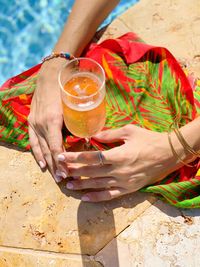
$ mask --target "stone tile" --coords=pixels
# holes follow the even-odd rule
[[[30,153],[25,153],[4,147],[0,147],[0,208],[1,212],[0,221],[0,245],[18,248],[27,248],[65,253],[94,255],[124,229],[147,208],[151,205],[155,198],[150,195],[140,193],[136,193],[107,203],[92,204],[82,203],[80,200],[81,193],[73,193],[65,188],[65,181],[58,186],[47,172],[42,173]]]
[[[142,266],[146,267],[159,266],[198,266],[200,261],[199,256],[199,231],[200,217],[198,211],[181,211],[160,202],[151,207],[151,203],[155,203],[155,198],[151,195],[136,193],[108,203],[91,204],[81,203],[80,199],[81,193],[73,193],[65,189],[65,182],[58,186],[47,172],[43,174],[34,161],[30,153],[24,153],[4,146],[0,146],[0,208],[1,212],[0,221],[0,266],[18,267],[37,266],[38,259],[41,266],[60,266],[79,267],[87,257],[74,254],[94,255],[100,250],[96,257],[107,267],[129,267]],[[141,0],[140,2],[111,24],[108,28],[101,40],[108,38],[113,38],[132,30],[140,36],[147,42],[155,45],[167,47],[176,57],[191,61],[191,69],[198,74],[200,69],[199,61],[200,47],[200,29],[199,25],[200,17],[200,2],[196,0],[167,0],[163,1],[155,0]],[[91,266],[89,262],[85,262],[84,266]],[[27,248],[21,251],[20,248]],[[5,246],[15,248],[5,248]]]
[[[198,45],[200,41],[200,29],[199,25],[200,17],[200,1],[196,0],[190,0],[192,1],[184,0],[181,1],[177,0],[167,0],[163,1],[157,0],[142,0],[132,7],[120,17],[120,20],[130,29],[139,35],[146,42],[158,46],[166,46],[177,58],[188,58],[193,59],[194,56],[200,54],[200,46]]]
[[[94,261],[95,260],[91,257],[78,255],[65,255],[67,254],[45,252],[21,249],[5,248],[0,247],[0,266],[3,267],[99,267],[103,266],[99,263]]]
[[[132,30],[132,28],[130,28],[126,25],[125,24],[120,18],[115,19],[110,25],[109,25],[104,33],[100,39],[99,42],[103,41],[107,39],[114,38],[116,38]]]
[[[134,267],[138,266],[145,267],[158,267],[162,266],[167,267],[176,266],[187,267],[189,266],[194,267],[199,266],[200,258],[199,252],[200,246],[200,210],[179,210],[160,201],[158,201],[133,222],[131,225],[113,240],[95,256],[105,267],[115,266],[116,267]],[[113,249],[117,254],[112,254]]]

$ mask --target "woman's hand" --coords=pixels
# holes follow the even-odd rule
[[[90,192],[86,193],[81,200],[95,202],[109,200],[138,190],[147,185],[152,184],[162,179],[175,170],[182,166],[173,155],[169,145],[167,133],[159,133],[151,131],[132,125],[128,125],[120,129],[103,131],[94,138],[101,142],[108,143],[120,141],[124,141],[124,144],[109,150],[102,152],[103,162],[102,166],[98,151],[84,152],[68,152],[60,154],[58,158],[61,162],[66,162],[70,177],[71,175],[75,179],[67,183],[67,188],[73,190],[90,189]],[[176,136],[172,134],[172,139],[175,148],[179,155],[186,158],[189,155],[185,155],[183,149],[177,140]],[[90,177],[87,179],[81,179],[80,176]]]
[[[37,87],[32,101],[30,114],[28,119],[29,123],[29,128],[30,144],[36,160],[42,169],[47,166],[57,182],[61,181],[62,178],[66,178],[66,171],[60,165],[57,159],[57,155],[63,151],[61,130],[63,122],[60,95],[57,79],[58,75],[58,71],[65,59],[58,58],[46,62],[42,65],[38,80]],[[99,1],[97,0],[76,0],[74,5],[61,34],[52,52],[56,52],[60,53],[62,51],[68,52],[77,57],[81,55],[82,51],[91,40],[100,24],[117,4],[120,0],[114,0],[110,1],[104,0]]]
[[[62,135],[61,131],[63,123],[62,109],[60,96],[60,92],[58,84],[58,72],[60,68],[64,62],[64,59],[54,59],[46,62],[42,65],[37,82],[37,87],[34,93],[31,105],[30,114],[28,119],[29,123],[29,134],[30,144],[34,155],[36,160],[42,169],[48,167],[51,173],[57,182],[61,181],[62,178],[66,178],[66,174],[61,167],[57,159],[57,155],[62,152],[63,152]]]

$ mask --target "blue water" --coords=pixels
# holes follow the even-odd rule
[[[74,0],[0,0],[0,84],[1,84],[10,77],[15,75],[27,69],[40,62],[42,58],[50,53],[56,42],[62,30],[62,28],[71,10]],[[102,27],[110,23],[113,19],[139,0],[122,0],[119,4],[101,26]]]

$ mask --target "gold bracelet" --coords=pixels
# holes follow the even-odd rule
[[[200,153],[194,150],[187,142],[183,136],[180,130],[179,129],[178,120],[177,116],[174,121],[174,125],[175,125],[174,131],[176,135],[179,140],[179,141],[186,150],[196,157],[200,157]]]
[[[168,135],[168,139],[170,146],[171,149],[174,156],[184,165],[188,167],[195,167],[187,163],[183,160],[182,160],[175,150],[172,143],[171,136],[171,129],[173,125],[173,123],[172,123],[169,128]]]

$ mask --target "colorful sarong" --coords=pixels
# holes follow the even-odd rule
[[[185,117],[192,121],[200,112],[200,83],[198,80],[192,87],[186,75],[178,63],[168,50],[164,48],[151,46],[144,43],[133,33],[129,33],[117,39],[113,39],[107,40],[98,45],[94,44],[91,45],[85,56],[92,58],[102,65],[106,74],[106,83],[107,117],[105,129],[122,127],[127,124],[134,124],[153,131],[162,132],[167,132],[177,113],[183,115],[181,123],[186,124]],[[8,80],[0,89],[0,141],[8,142],[26,150],[30,150],[28,135],[28,130],[27,117],[29,113],[32,96],[36,86],[37,75],[41,65],[40,64]],[[200,171],[196,164],[195,167],[191,168],[185,166],[170,175],[158,184],[152,185],[142,189],[141,191],[154,193],[159,195],[162,199],[166,200],[172,205],[183,208],[200,208]],[[63,131],[63,137],[66,147],[71,146],[81,139],[71,136],[68,131]],[[109,149],[116,144],[105,145],[92,140],[92,144],[95,148],[102,149]]]

